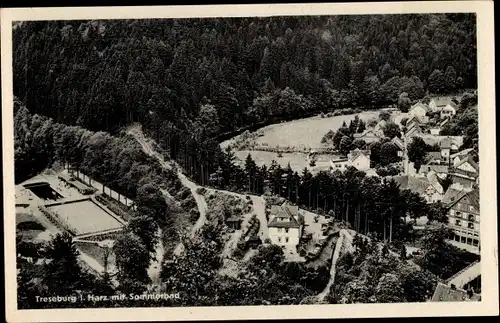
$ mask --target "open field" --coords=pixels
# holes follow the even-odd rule
[[[89,200],[90,201],[83,201],[72,203],[63,204],[51,206],[49,207],[52,211],[57,213],[60,218],[71,226],[79,234],[84,234],[113,229],[117,229],[123,227],[123,224],[106,212],[96,204]]]
[[[357,114],[335,116],[322,118],[318,116],[270,125],[257,130],[264,134],[256,139],[257,144],[261,144],[265,143],[270,147],[277,146],[304,146],[312,148],[320,148],[325,146],[321,142],[322,137],[330,130],[336,131],[341,126],[344,121],[348,124],[357,115],[363,120],[367,121],[373,118],[378,118],[379,111],[367,111]],[[235,141],[234,138],[220,143],[223,148]]]

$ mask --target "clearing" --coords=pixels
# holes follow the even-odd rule
[[[335,131],[342,126],[343,122],[349,123],[357,115],[364,121],[368,121],[374,118],[378,118],[379,111],[365,111],[358,114],[345,115],[336,116],[321,118],[321,116],[317,116],[269,125],[258,130],[262,135],[256,139],[256,144],[266,144],[270,147],[280,146],[281,147],[294,146],[298,147],[303,146],[311,148],[321,148],[325,147],[321,142],[322,137],[330,130]],[[238,136],[222,143],[220,147],[224,148],[235,142]]]

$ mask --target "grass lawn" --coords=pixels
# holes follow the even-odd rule
[[[378,111],[367,111],[358,114],[335,116],[322,118],[319,116],[271,125],[265,127],[261,129],[264,135],[256,139],[256,143],[266,143],[271,147],[278,145],[281,146],[304,146],[314,148],[325,147],[321,142],[322,137],[330,130],[335,131],[343,125],[341,124],[345,121],[347,125],[357,115],[366,122],[373,118],[378,118]]]

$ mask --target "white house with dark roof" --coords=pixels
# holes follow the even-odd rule
[[[370,158],[371,150],[361,150],[357,148],[350,152],[346,158],[343,157],[339,158],[338,157],[330,159],[330,167],[332,172],[336,170],[345,171],[349,167],[354,167],[360,171],[368,171],[370,168]]]
[[[430,100],[429,106],[432,112],[439,112],[440,114],[441,119],[450,118],[456,115],[456,111],[457,107],[456,103],[449,97],[437,97],[439,98],[434,98]]]
[[[350,165],[354,167],[358,170],[363,171],[370,169],[370,156],[371,152],[370,150],[366,150],[354,149],[356,150],[352,150],[348,155],[348,158]]]
[[[288,202],[285,202],[281,205],[273,205],[271,208],[268,226],[269,237],[272,244],[283,246],[294,246],[298,245],[304,226],[304,220],[302,215],[300,214],[298,206],[288,204]]]

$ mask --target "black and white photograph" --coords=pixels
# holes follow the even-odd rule
[[[4,121],[4,179],[13,179],[4,185],[5,217],[6,248],[10,248],[13,287],[9,294],[16,311],[89,309],[200,308],[240,311],[251,305],[255,312],[281,304],[298,309],[316,304],[320,310],[350,304],[362,311],[364,304],[448,304],[450,312],[490,304],[489,313],[498,313],[498,262],[493,259],[496,240],[496,169],[494,87],[483,87],[494,83],[492,53],[481,61],[479,34],[491,43],[493,36],[478,33],[481,17],[490,18],[493,7],[484,2],[480,16],[470,1],[464,10],[451,2],[442,10],[399,12],[396,5],[388,13],[317,11],[314,15],[288,10],[252,15],[252,6],[211,17],[191,15],[168,17],[168,7],[149,8],[151,17],[134,17],[130,7],[126,17],[101,15],[79,17],[74,10],[66,16],[47,10],[47,18],[22,19],[30,10],[2,12],[2,30],[2,73],[8,63],[11,75],[2,77]]]

